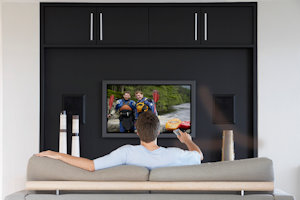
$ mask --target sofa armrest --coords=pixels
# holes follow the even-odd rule
[[[273,194],[274,198],[274,200],[295,200],[295,197],[292,195],[281,190],[277,189],[275,189]]]
[[[16,192],[9,195],[5,197],[5,200],[25,200],[27,195],[32,194],[36,193],[35,192],[35,191],[22,190],[17,192]]]

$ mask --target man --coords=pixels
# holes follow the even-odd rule
[[[45,151],[35,155],[40,156],[44,156],[61,160],[67,163],[80,168],[91,171],[97,170],[120,165],[133,165],[146,167],[149,169],[160,167],[174,166],[191,165],[200,164],[203,159],[203,155],[200,149],[192,140],[190,135],[182,132],[177,136],[179,140],[187,146],[188,150],[183,150],[179,148],[172,147],[168,148],[161,147],[157,145],[157,138],[159,134],[159,129],[160,125],[158,117],[153,112],[144,112],[139,117],[136,123],[137,133],[140,139],[140,145],[125,145],[115,150],[109,154],[99,158],[91,160],[85,158],[75,157],[69,155],[51,151]]]
[[[145,97],[143,95],[142,91],[136,91],[135,94],[136,99],[138,100],[136,104],[136,120],[138,117],[140,113],[141,115],[141,113],[149,110],[156,114],[158,113],[155,110],[154,104],[152,100]]]
[[[120,132],[134,132],[134,128],[135,114],[136,106],[135,101],[129,99],[131,98],[130,92],[126,91],[123,96],[123,98],[118,100],[116,105],[115,108],[119,113],[119,119],[120,121],[119,126]],[[112,116],[109,113],[108,118]]]

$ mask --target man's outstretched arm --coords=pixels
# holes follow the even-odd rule
[[[180,142],[185,144],[187,147],[189,151],[197,151],[200,155],[202,161],[204,159],[203,154],[199,147],[193,142],[191,136],[185,132],[180,131],[180,135],[177,136],[177,137],[180,141]]]
[[[90,160],[86,158],[76,157],[66,154],[61,153],[48,150],[34,155],[41,157],[47,157],[60,160],[71,165],[90,171],[95,171],[95,168],[93,160]]]

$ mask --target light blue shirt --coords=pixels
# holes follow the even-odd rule
[[[179,148],[174,147],[164,148],[166,147],[161,147],[155,150],[151,151],[147,149],[141,145],[124,145],[113,151],[109,154],[98,158],[93,160],[94,164],[96,170],[107,168],[120,165],[133,165],[145,167],[151,170],[152,169],[160,167],[178,166],[187,165],[195,165],[201,163],[201,159],[200,155],[197,151],[193,151],[183,150]]]

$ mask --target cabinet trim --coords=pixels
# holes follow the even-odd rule
[[[99,32],[100,32],[99,36],[99,40],[102,41],[103,39],[103,14],[101,11],[99,14]]]
[[[197,41],[198,39],[198,13],[197,12],[194,14],[195,18],[195,31],[194,35],[195,39],[193,40]]]
[[[90,40],[93,41],[93,30],[94,22],[93,24],[94,17],[92,12],[90,15]]]

